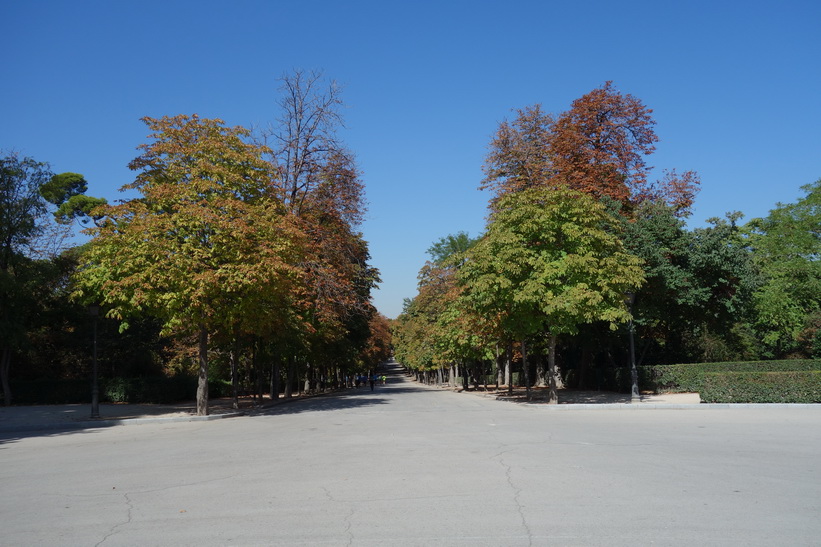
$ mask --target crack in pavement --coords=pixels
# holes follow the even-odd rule
[[[524,514],[523,507],[519,498],[522,490],[514,484],[511,475],[512,469],[510,465],[506,464],[504,460],[501,456],[505,451],[498,455],[499,464],[504,468],[507,482],[513,492],[513,498],[519,515],[521,520],[521,524],[525,531],[528,539],[528,545],[532,547],[533,543],[533,536]]]
[[[353,545],[354,539],[352,531],[352,520],[355,510],[353,505],[349,505],[349,513],[344,518],[345,527],[344,532],[348,539],[347,545],[349,546]],[[322,489],[330,502],[335,503],[345,503],[335,499],[328,488],[323,486]]]
[[[127,509],[126,515],[127,517],[125,521],[116,524],[110,529],[109,533],[104,536],[95,546],[96,547],[100,546],[104,543],[111,537],[117,533],[119,528],[123,527],[131,523],[132,521],[133,503],[129,496],[129,493],[124,493],[123,496],[125,500]]]
[[[232,479],[234,475],[229,476],[205,480],[189,483],[177,485],[171,485],[160,488],[135,491],[122,494],[125,500],[127,509],[127,518],[122,522],[118,523],[111,527],[110,531],[94,546],[99,547],[120,530],[117,530],[131,523],[133,518],[134,502],[130,496],[137,494],[144,494],[161,492],[173,489],[199,485],[214,482]],[[92,497],[90,496],[80,496],[83,497]]]

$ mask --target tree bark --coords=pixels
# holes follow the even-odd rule
[[[502,359],[502,354],[499,350],[499,347],[497,343],[496,350],[496,391],[499,391],[500,387],[504,382],[504,365]]]
[[[549,387],[548,404],[558,404],[558,398],[556,376],[556,366],[555,359],[557,336],[550,332],[549,337],[548,373]]]
[[[512,396],[513,392],[512,360],[513,350],[513,346],[511,341],[507,347],[506,353],[505,374],[505,380],[508,387],[508,394]]]
[[[239,405],[238,401],[239,395],[238,367],[239,353],[239,344],[238,339],[235,338],[230,352],[229,357],[231,372],[233,399],[232,405],[234,409],[238,409]]]
[[[275,356],[272,360],[271,376],[270,389],[270,397],[272,402],[277,401],[279,397],[280,383],[280,363],[279,359]]]
[[[526,390],[526,400],[529,401],[531,400],[531,394],[529,374],[529,367],[527,358],[526,343],[524,339],[521,341],[522,355],[522,359],[524,379]]]
[[[197,399],[196,403],[198,416],[208,416],[208,332],[205,327],[201,327],[199,334],[199,369],[197,395]]]

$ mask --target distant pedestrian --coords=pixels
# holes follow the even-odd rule
[[[381,380],[382,380],[382,384],[385,385],[386,383],[386,376],[384,375],[382,375]]]
[[[369,382],[371,391],[375,390],[374,389],[374,383],[375,385],[374,377],[372,376],[369,377]]]

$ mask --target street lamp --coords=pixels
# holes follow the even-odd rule
[[[99,396],[98,373],[97,348],[97,325],[99,313],[99,305],[94,304],[88,306],[89,315],[93,318],[93,367],[92,390],[91,418],[95,419],[100,417],[99,410]]]
[[[635,299],[635,293],[629,291],[625,296],[625,301],[629,308],[630,318],[628,326],[629,330],[630,351],[631,371],[631,403],[635,403],[640,402],[640,396],[638,386],[638,378],[635,357],[634,333],[635,331],[633,319],[633,306]]]

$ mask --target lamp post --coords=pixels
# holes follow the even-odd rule
[[[629,291],[626,295],[625,300],[629,308],[630,315],[631,315],[628,326],[629,330],[630,355],[631,369],[631,403],[635,403],[640,402],[640,396],[638,386],[638,378],[635,357],[634,330],[633,313],[633,306],[635,299],[635,293]]]
[[[87,306],[89,314],[93,319],[93,366],[92,389],[91,418],[95,419],[100,417],[99,410],[99,396],[98,373],[97,348],[97,325],[99,313],[99,306],[95,304]]]

